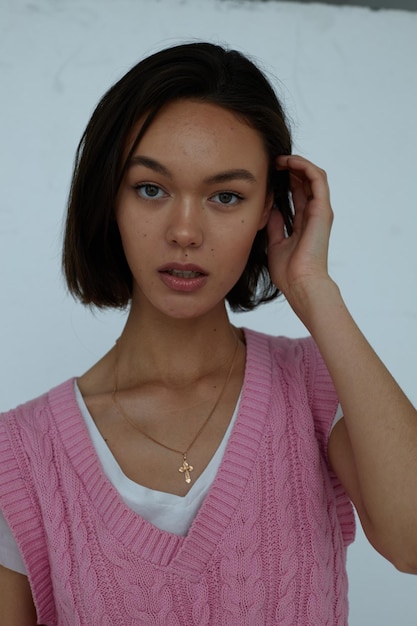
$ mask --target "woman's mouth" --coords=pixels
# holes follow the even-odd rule
[[[169,269],[165,271],[170,275],[188,279],[191,278],[196,278],[205,274],[195,271],[189,270],[185,270]]]
[[[172,290],[182,292],[190,293],[198,290],[207,282],[208,274],[201,267],[189,264],[183,265],[177,263],[167,264],[157,269],[163,283]]]

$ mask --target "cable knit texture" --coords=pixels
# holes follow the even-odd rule
[[[43,396],[0,417],[0,505],[18,543],[26,565],[40,624],[51,626],[128,626],[132,625],[197,626],[344,626],[347,622],[346,547],[354,538],[354,518],[351,503],[328,466],[326,451],[328,437],[338,401],[328,373],[311,338],[298,340],[277,338],[246,330],[247,364],[239,413],[216,478],[186,537],[181,537],[159,530],[127,507],[105,476],[88,435],[74,396],[73,380],[68,381]]]

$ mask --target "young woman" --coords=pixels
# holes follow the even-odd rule
[[[326,174],[314,164],[292,153],[290,136],[280,102],[262,73],[243,55],[211,44],[195,43],[166,49],[140,62],[105,95],[90,120],[79,147],[67,217],[63,262],[69,290],[86,305],[129,308],[126,325],[116,344],[87,373],[0,417],[0,498],[1,512],[0,624],[94,625],[165,624],[339,626],[347,623],[346,549],[354,536],[353,501],[370,542],[401,571],[417,572],[417,423],[415,411],[355,325],[326,266],[332,216]],[[280,339],[230,325],[226,307],[245,311],[276,297],[282,292],[312,336],[301,340]]]

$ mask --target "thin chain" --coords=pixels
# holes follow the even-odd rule
[[[114,370],[114,385],[112,394],[112,398],[117,411],[129,424],[133,428],[139,432],[154,443],[172,452],[180,454],[183,458],[183,464],[178,470],[185,475],[185,479],[187,483],[191,483],[190,472],[195,468],[187,463],[187,454],[198,438],[214,413],[218,405],[231,378],[238,349],[239,341],[236,336],[236,343],[228,374],[217,398],[210,412],[205,420],[188,446],[185,451],[178,450],[159,441],[145,432],[136,424],[129,417],[121,405],[117,396],[118,388],[118,363],[119,359],[118,348],[118,341],[116,341],[116,354]]]

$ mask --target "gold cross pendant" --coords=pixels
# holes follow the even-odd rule
[[[183,473],[185,478],[185,483],[190,484],[192,479],[191,478],[190,473],[195,468],[188,463],[185,453],[183,456],[183,463],[181,467],[179,468],[179,472]]]

